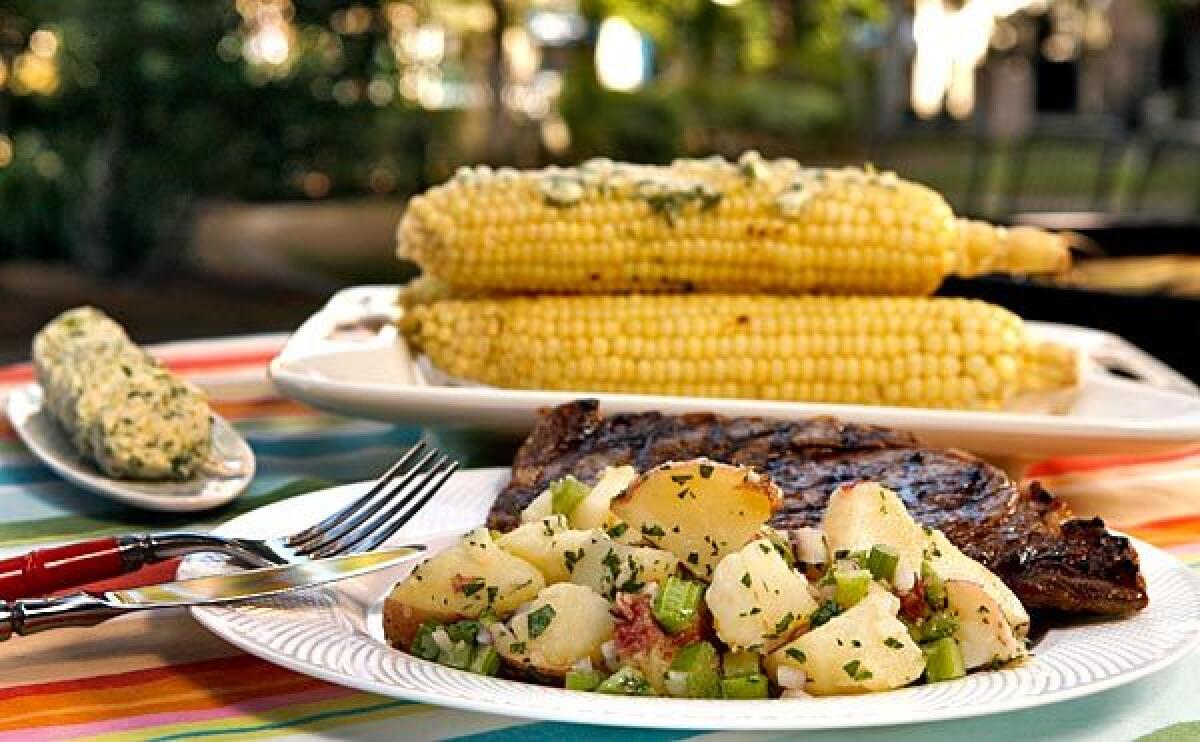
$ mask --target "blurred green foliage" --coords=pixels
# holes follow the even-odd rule
[[[188,239],[189,212],[199,199],[281,200],[411,194],[442,178],[448,166],[485,155],[469,149],[459,113],[423,109],[400,98],[373,104],[364,93],[372,80],[397,81],[398,63],[382,22],[356,33],[335,33],[330,20],[336,12],[362,5],[380,18],[384,0],[293,0],[294,62],[284,74],[272,75],[247,65],[239,53],[241,19],[232,0],[138,0],[6,0],[0,7],[0,56],[10,68],[36,28],[52,30],[59,40],[57,89],[46,95],[19,95],[0,87],[0,133],[12,143],[12,162],[0,168],[0,258],[70,259],[97,273],[117,274],[150,266],[171,265]],[[841,86],[862,69],[846,63],[854,27],[882,20],[886,0],[746,0],[728,7],[708,0],[583,0],[580,7],[592,26],[612,14],[622,15],[654,40],[656,67],[653,81],[635,94],[601,90],[592,67],[590,37],[557,57],[566,81],[558,104],[570,132],[571,148],[556,158],[534,148],[539,159],[578,160],[595,154],[649,163],[713,151],[731,131],[750,146],[761,138],[810,144],[852,134],[854,110]],[[518,23],[532,6],[523,0],[489,0],[497,15]],[[538,122],[502,115],[493,121],[530,129]],[[456,0],[423,0],[411,4],[419,13]],[[448,59],[459,76],[472,60]],[[341,84],[351,85],[353,97],[333,94]],[[482,46],[494,51],[498,36]],[[496,58],[483,66],[496,72]]]

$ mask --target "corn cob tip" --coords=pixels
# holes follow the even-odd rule
[[[1025,344],[1022,362],[1021,390],[1027,392],[1050,391],[1072,388],[1078,384],[1079,362],[1076,352],[1070,347],[1051,342],[1039,341],[1029,341]]]
[[[967,277],[996,272],[1016,274],[1051,274],[1065,272],[1070,266],[1071,260],[1068,241],[1064,235],[1029,226],[1007,228],[969,219],[958,219],[959,231],[963,243],[956,275]]]

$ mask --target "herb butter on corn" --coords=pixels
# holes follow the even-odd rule
[[[718,157],[654,166],[591,160],[576,167],[529,171],[464,167],[453,179],[411,200],[398,228],[399,254],[414,261],[458,299],[477,293],[500,293],[735,292],[786,294],[929,295],[949,275],[971,276],[991,272],[1034,273],[1062,271],[1070,260],[1065,238],[1032,227],[1005,228],[957,217],[938,192],[873,168],[806,168],[789,159],[767,160],[750,151],[734,163]]]
[[[197,387],[175,376],[129,340],[122,327],[101,312],[87,307],[67,311],[43,328],[34,340],[33,359],[38,380],[43,389],[46,409],[57,420],[81,454],[93,460],[108,476],[145,480],[190,478],[209,455],[212,417],[205,397]]]

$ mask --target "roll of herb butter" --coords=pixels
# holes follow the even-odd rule
[[[94,461],[102,471],[111,477],[144,480],[189,479],[209,456],[211,441],[211,412],[202,390],[171,373],[129,339],[122,327],[98,309],[83,307],[66,311],[43,328],[34,339],[33,358],[36,375],[43,390],[45,407],[67,434],[79,453]]]

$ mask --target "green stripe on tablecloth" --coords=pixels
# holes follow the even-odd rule
[[[236,515],[294,496],[334,486],[332,482],[316,478],[299,478],[259,494],[240,498],[227,506],[203,513],[164,513],[116,507],[112,510],[89,515],[69,515],[39,520],[13,523],[0,523],[0,545],[9,546],[41,542],[119,534],[138,528],[164,530],[224,521]]]
[[[664,742],[695,737],[703,733],[694,731],[637,729],[614,727],[588,726],[557,722],[540,722],[513,726],[485,732],[450,738],[456,742],[508,742],[515,740],[538,742],[559,742],[572,739],[603,740],[626,742]]]

